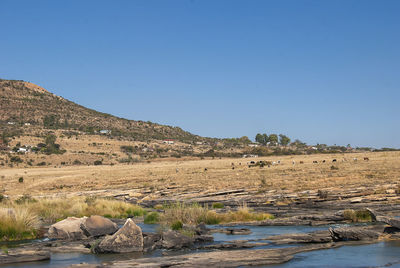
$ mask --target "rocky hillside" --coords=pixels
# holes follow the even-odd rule
[[[169,139],[173,139],[184,142],[192,142],[205,140],[205,138],[187,132],[178,127],[174,127],[147,122],[131,120],[116,117],[109,114],[99,112],[82,106],[61,97],[57,96],[34,84],[19,80],[0,80],[0,124],[4,127],[8,127],[12,126],[16,128],[28,124],[45,129],[62,129],[77,130],[92,134],[100,133],[101,130],[114,137],[120,136],[140,141]]]

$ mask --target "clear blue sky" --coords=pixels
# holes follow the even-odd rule
[[[83,1],[0,0],[0,78],[31,81],[55,93],[82,105],[129,119],[142,120],[177,126],[196,134],[213,137],[237,137],[245,135],[253,139],[257,132],[282,133],[309,143],[383,147],[400,147],[400,1],[337,0],[333,1],[263,1],[205,0]]]

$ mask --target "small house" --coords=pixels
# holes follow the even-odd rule
[[[106,129],[98,131],[101,133],[99,134],[105,134],[103,135],[111,134],[111,130],[107,130]]]
[[[174,140],[170,139],[167,139],[163,140],[164,145],[165,144],[170,144],[168,145],[174,144]]]

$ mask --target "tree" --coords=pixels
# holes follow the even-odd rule
[[[251,140],[246,136],[241,136],[243,137],[239,138],[239,142],[242,143],[246,144],[251,143]]]
[[[267,145],[267,144],[269,141],[269,136],[268,135],[264,133],[263,136],[263,144],[266,145]]]
[[[268,140],[269,141],[271,145],[277,145],[278,143],[278,135],[276,134],[270,134]]]
[[[306,145],[307,144],[303,142],[298,139],[297,139],[291,144],[297,147],[298,148],[304,148]]]
[[[285,135],[281,134],[279,134],[279,141],[280,145],[287,146],[290,142],[291,141],[289,137]]]
[[[53,146],[55,143],[57,137],[53,134],[50,134],[46,136],[45,140],[45,144],[48,146]]]
[[[264,139],[263,134],[258,133],[255,138],[255,141],[261,144],[264,144]]]

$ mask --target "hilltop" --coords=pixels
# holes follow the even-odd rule
[[[138,141],[172,139],[184,142],[192,142],[206,140],[205,138],[192,134],[177,127],[162,125],[150,122],[138,121],[121,118],[87,108],[73,102],[51,93],[38,85],[20,80],[0,80],[0,121],[4,124],[13,124],[20,126],[27,124],[45,129],[72,129],[81,131],[88,134],[94,134],[105,130],[114,137],[118,136],[128,138]]]

